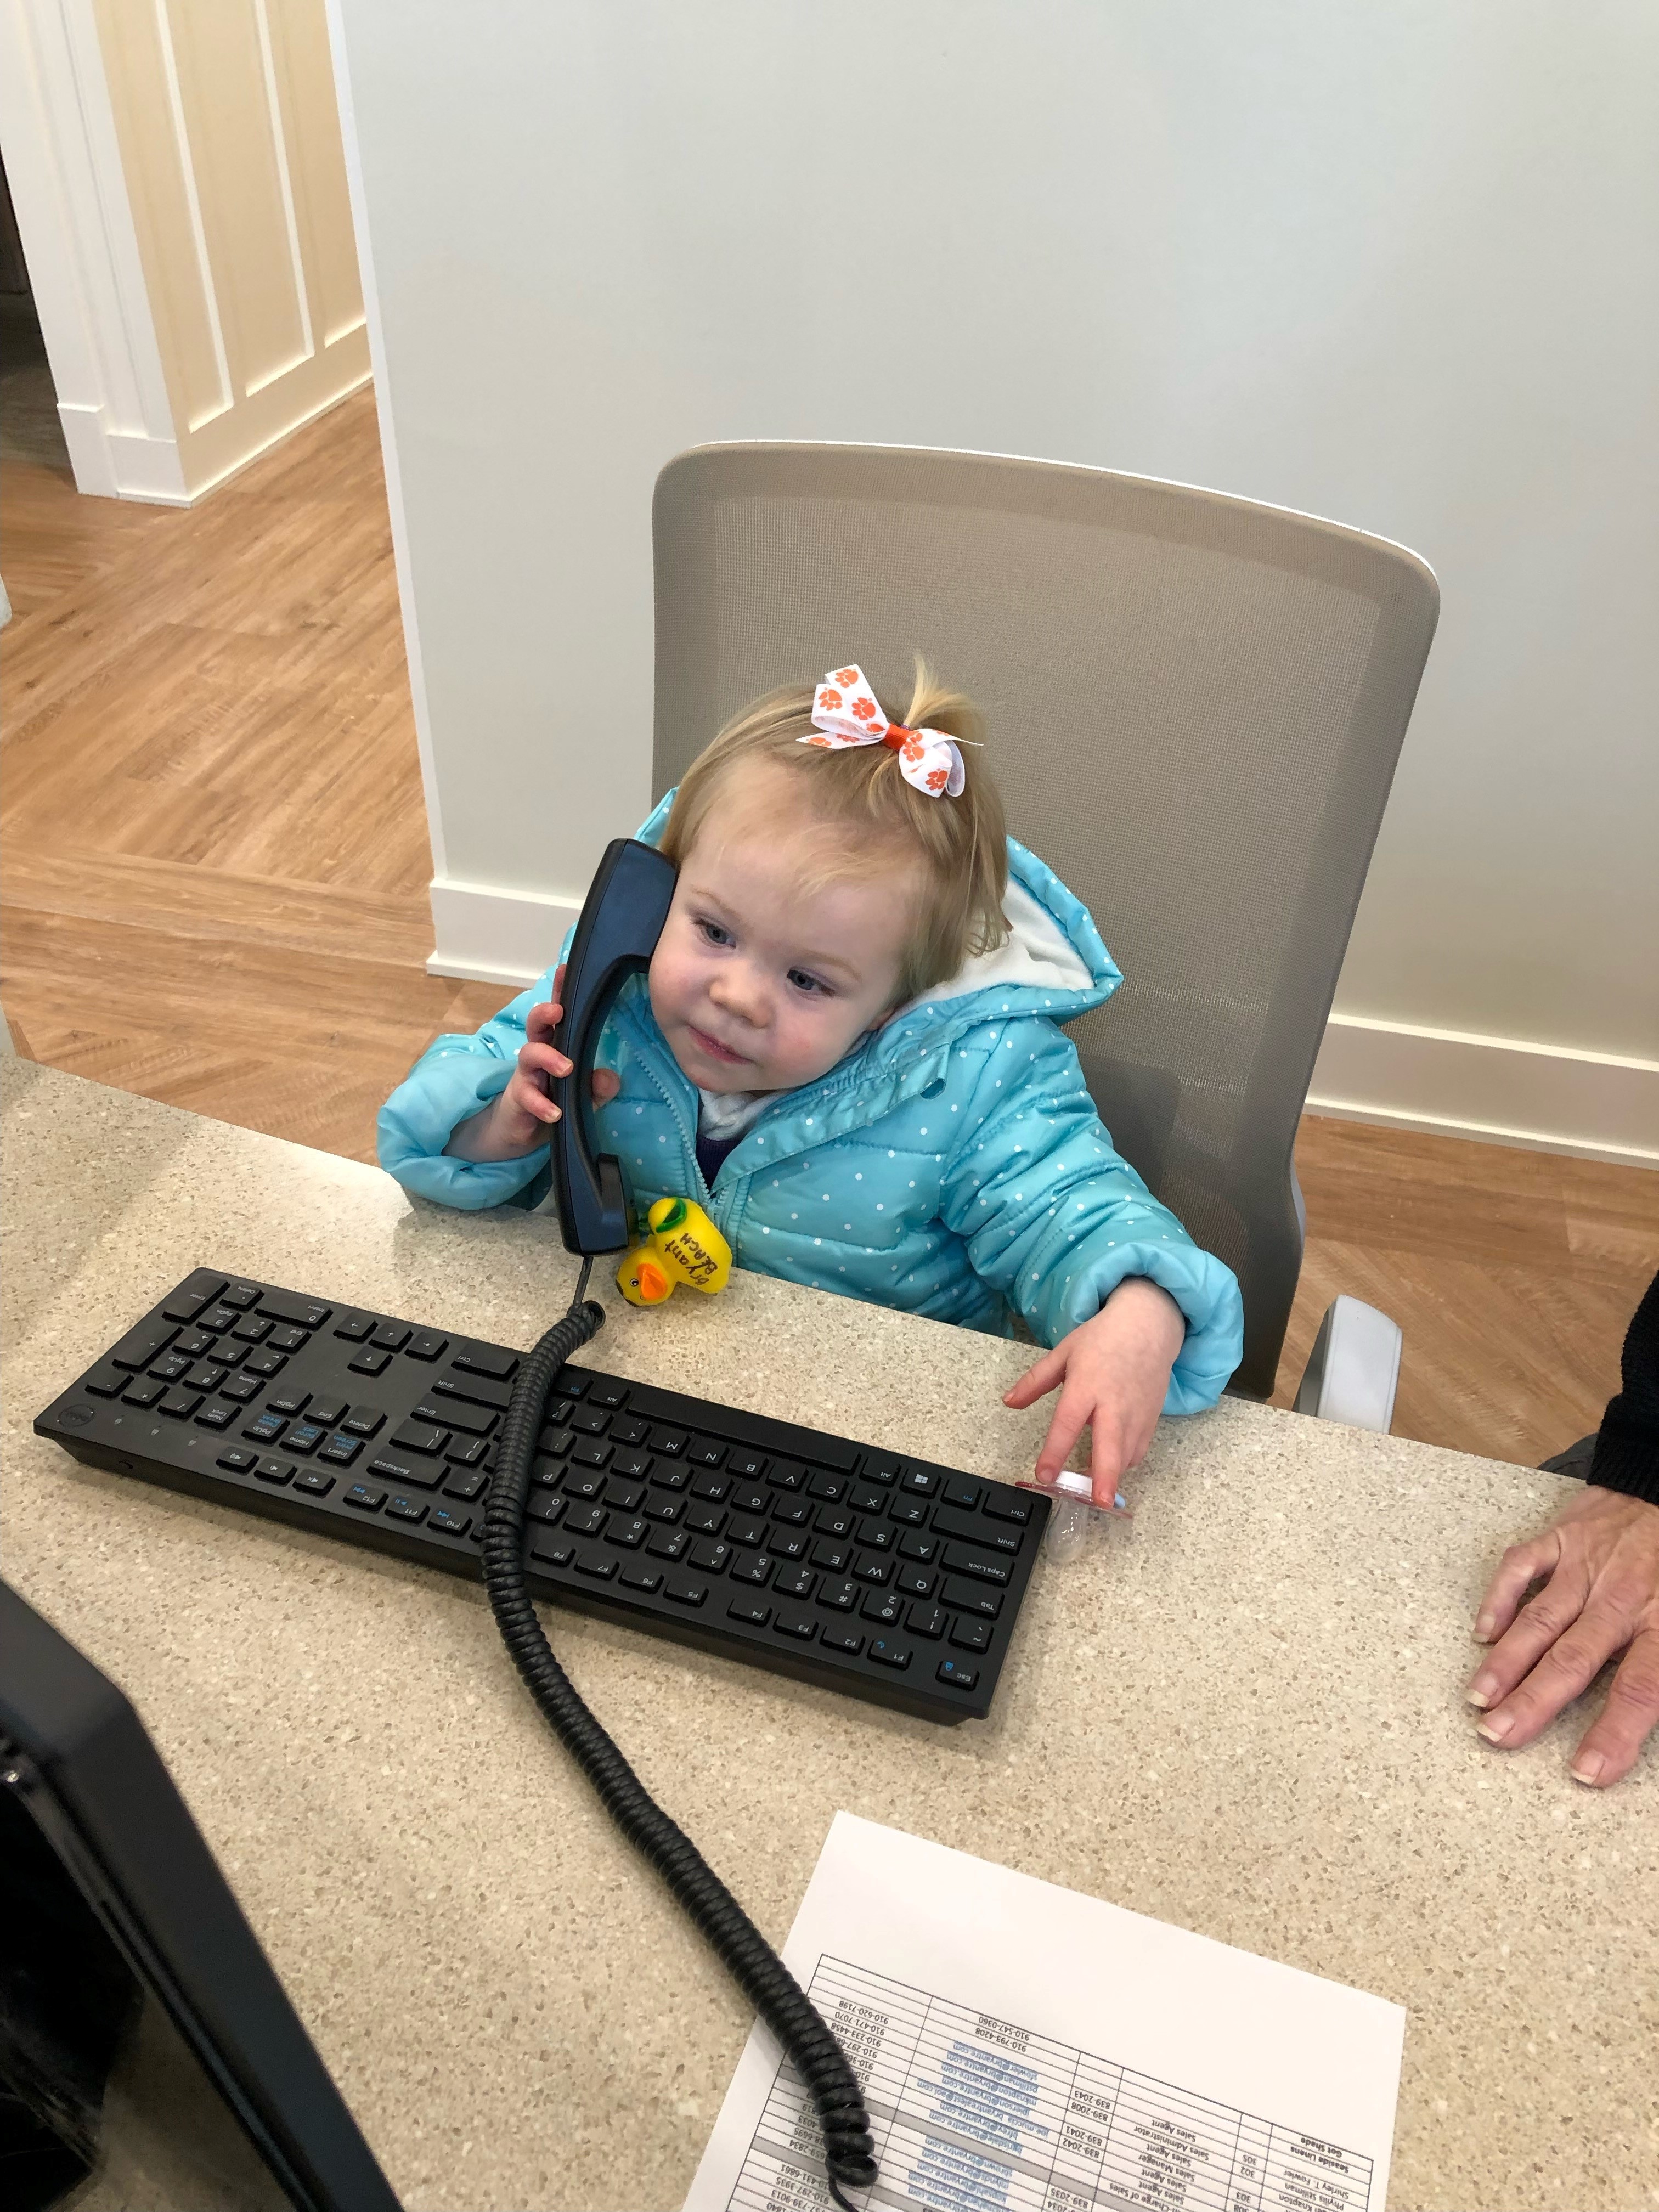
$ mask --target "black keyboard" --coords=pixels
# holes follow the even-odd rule
[[[580,1366],[562,1369],[538,1441],[526,1522],[526,1576],[535,1595],[939,1721],[987,1715],[1050,1510],[1043,1495]],[[34,1429],[85,1462],[476,1579],[495,1443],[521,1355],[511,1349],[203,1269],[185,1279],[36,1419]]]

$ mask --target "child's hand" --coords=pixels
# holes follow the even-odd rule
[[[1591,1683],[1604,1663],[1623,1654],[1601,1712],[1581,1740],[1570,1764],[1574,1779],[1601,1787],[1617,1781],[1633,1766],[1647,1734],[1659,1725],[1659,1506],[1590,1484],[1568,1503],[1544,1534],[1508,1549],[1480,1604],[1474,1633],[1493,1647],[1470,1684],[1468,1702],[1484,1711],[1477,1731],[1488,1741],[1512,1749],[1528,1743]],[[1543,1585],[1524,1603],[1526,1590],[1535,1582]]]
[[[492,1104],[457,1127],[446,1150],[448,1155],[484,1164],[521,1158],[548,1142],[550,1127],[560,1119],[560,1110],[547,1092],[545,1078],[569,1076],[574,1064],[550,1042],[563,1012],[556,994],[562,991],[565,969],[562,964],[555,974],[555,1000],[531,1007],[526,1018],[526,1042],[519,1053],[514,1076]],[[595,1068],[592,1079],[592,1095],[596,1106],[615,1097],[621,1085],[612,1071]]]
[[[1091,1474],[1095,1505],[1112,1510],[1122,1474],[1139,1462],[1152,1440],[1166,1394],[1171,1368],[1185,1338],[1185,1319],[1174,1299],[1147,1279],[1132,1278],[1121,1282],[1094,1319],[1077,1328],[1034,1364],[1005,1395],[1005,1404],[1017,1410],[1030,1405],[1063,1382],[1063,1388],[1034,1472],[1038,1483],[1052,1486],[1085,1424],[1091,1425]]]

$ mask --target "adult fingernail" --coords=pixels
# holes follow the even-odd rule
[[[1477,1639],[1484,1642],[1491,1640],[1495,1623],[1494,1616],[1490,1613],[1483,1613],[1477,1616],[1474,1631]]]
[[[1494,1744],[1502,1744],[1511,1733],[1516,1724],[1514,1716],[1499,1714],[1482,1722],[1478,1725],[1477,1733],[1485,1740]]]
[[[1466,1692],[1466,1703],[1478,1709],[1484,1709],[1489,1705],[1495,1685],[1490,1679],[1477,1676]]]
[[[1606,1769],[1607,1762],[1606,1757],[1597,1752],[1586,1754],[1581,1754],[1570,1769],[1572,1778],[1589,1786],[1596,1784]]]

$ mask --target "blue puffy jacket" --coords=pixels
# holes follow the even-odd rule
[[[1164,1410],[1193,1413],[1215,1402],[1242,1355],[1242,1300],[1231,1270],[1198,1247],[1114,1150],[1085,1086],[1074,1047],[1056,1024],[1103,1002],[1121,980],[1085,908],[1037,858],[1009,840],[1008,943],[909,1005],[815,1083],[777,1097],[722,1163],[711,1192],[695,1158],[698,1098],[655,1023],[642,976],[624,986],[600,1040],[599,1063],[617,1072],[621,1091],[595,1115],[603,1148],[619,1156],[637,1212],[664,1194],[695,1199],[708,1209],[744,1267],[935,1319],[1008,1334],[1012,1307],[1047,1346],[1091,1316],[1126,1276],[1150,1277],[1176,1299],[1188,1324]],[[472,1036],[440,1036],[386,1103],[378,1120],[381,1164],[413,1194],[464,1209],[520,1202],[546,1184],[547,1147],[512,1162],[479,1164],[443,1156],[453,1129],[500,1094],[512,1073],[530,1007],[551,997],[551,970]],[[671,793],[639,834],[654,843],[666,820]]]

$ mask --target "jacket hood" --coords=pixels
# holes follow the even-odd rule
[[[869,1074],[879,1068],[913,1070],[974,1024],[1005,1017],[1041,1015],[1061,1024],[1104,1002],[1123,980],[1085,906],[1038,857],[1011,837],[1007,841],[1009,875],[1002,911],[1012,933],[995,951],[970,957],[955,975],[917,997],[856,1047],[848,1059],[861,1058]],[[641,842],[656,846],[665,830],[675,793],[671,789],[636,835]]]

